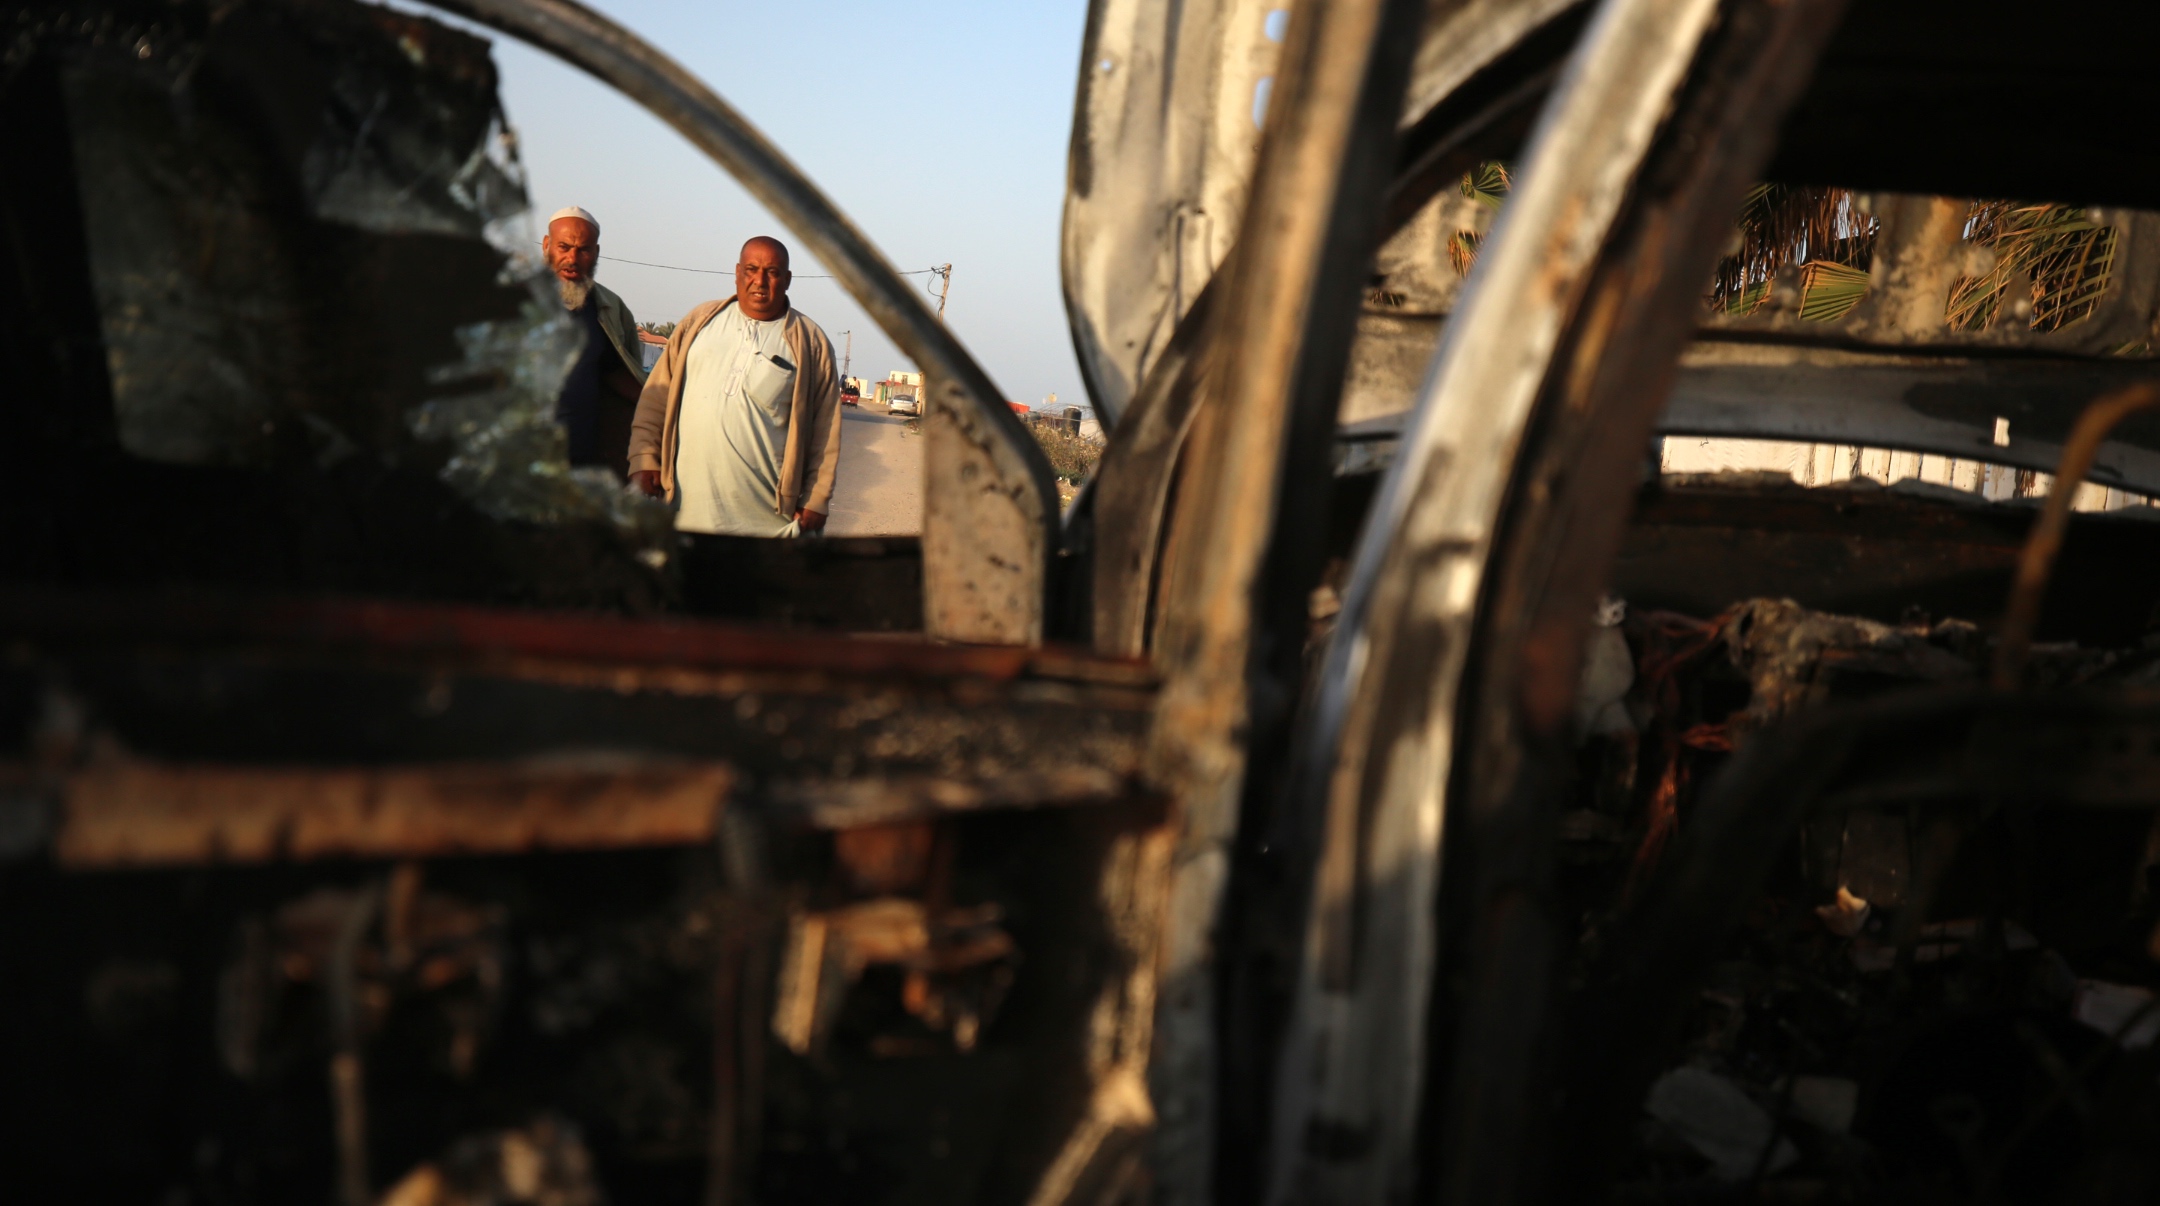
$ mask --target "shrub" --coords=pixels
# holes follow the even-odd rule
[[[1048,458],[1057,477],[1076,486],[1084,483],[1093,473],[1102,453],[1101,444],[1080,437],[1051,422],[1038,422],[1030,425],[1034,436]]]

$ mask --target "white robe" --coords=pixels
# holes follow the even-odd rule
[[[788,433],[794,371],[787,364],[783,318],[760,322],[746,318],[738,306],[729,306],[698,332],[686,355],[684,391],[677,433],[677,530],[691,532],[766,537],[799,535],[794,517],[777,514],[775,502]]]

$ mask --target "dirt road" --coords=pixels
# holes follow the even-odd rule
[[[921,434],[909,428],[909,418],[844,406],[841,433],[841,452],[835,485],[833,507],[826,530],[833,537],[857,536],[920,535],[922,525],[923,445]]]

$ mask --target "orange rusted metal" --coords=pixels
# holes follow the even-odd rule
[[[868,639],[792,633],[740,624],[676,618],[636,619],[587,614],[549,613],[465,605],[381,601],[284,599],[256,596],[31,589],[0,590],[0,628],[20,637],[108,639],[121,631],[142,640],[302,647],[315,654],[337,651],[464,660],[546,659],[587,664],[824,673],[859,679],[969,679],[999,682],[1034,676],[1139,687],[1152,681],[1152,672],[1138,659],[1106,657],[1070,649],[962,645],[889,638]]]
[[[512,853],[698,844],[708,841],[736,777],[728,766],[711,763],[610,765],[527,763],[342,768],[194,766],[125,763],[82,769],[66,779],[55,851],[59,864],[74,869]]]

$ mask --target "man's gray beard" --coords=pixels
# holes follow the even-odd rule
[[[589,297],[595,283],[589,276],[572,280],[558,277],[559,293],[566,310],[577,311],[582,309]]]

